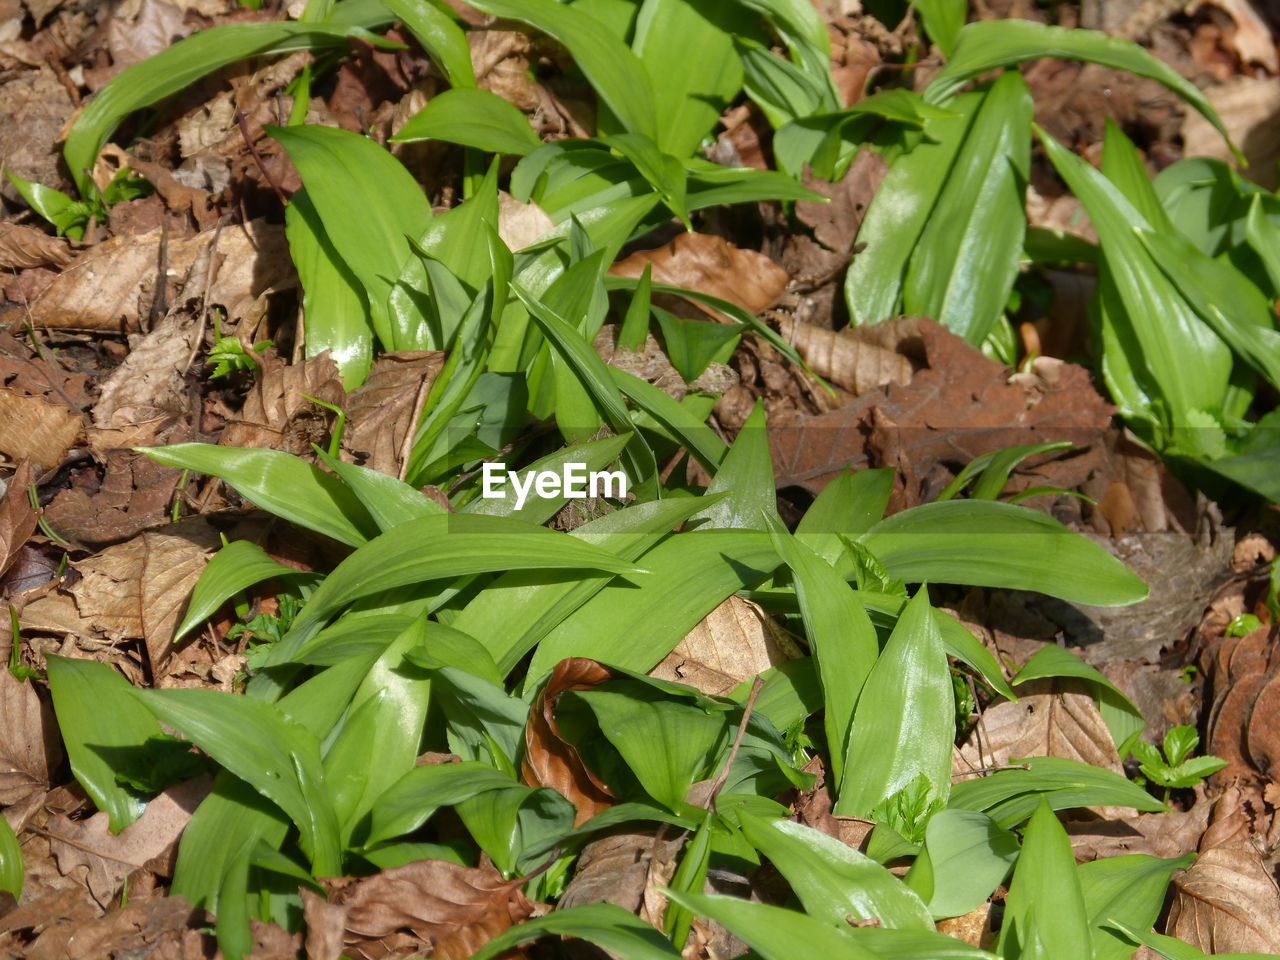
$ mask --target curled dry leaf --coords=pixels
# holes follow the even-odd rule
[[[604,324],[595,337],[593,347],[606,364],[616,367],[652,384],[679,401],[691,390],[709,393],[723,393],[738,383],[738,376],[728,364],[711,362],[700,376],[688,384],[671,363],[656,338],[650,333],[646,333],[646,341],[643,347],[637,350],[617,347],[618,326],[614,324]]]
[[[138,329],[155,296],[162,232],[158,229],[145,234],[115,237],[91,248],[72,262],[32,304],[33,317],[39,326],[63,329],[103,330]],[[296,282],[282,228],[258,220],[246,225],[235,224],[223,228],[216,242],[216,277],[210,285],[207,305],[222,304],[230,320],[236,320],[251,309],[258,297],[268,290],[292,287]],[[174,278],[183,279],[200,254],[213,243],[216,231],[210,230],[189,238],[169,238],[165,274],[171,279],[165,292],[164,302],[177,302],[183,293]],[[197,289],[185,290],[186,297],[203,295],[202,281]]]
[[[608,272],[619,276],[639,278],[647,265],[652,265],[652,281],[693,289],[734,303],[751,313],[758,313],[774,304],[790,280],[788,272],[761,253],[737,248],[719,236],[691,233],[683,233],[658,249],[637,252],[613,265]],[[719,314],[709,308],[701,307],[707,314],[719,318]]]
[[[546,684],[531,706],[525,733],[526,750],[522,765],[522,778],[527,785],[552,787],[568,798],[576,806],[575,827],[616,803],[614,795],[586,766],[575,747],[561,736],[555,714],[557,698],[566,691],[590,689],[613,677],[612,671],[595,661],[584,658],[568,658],[557,664]]]
[[[6,815],[15,831],[22,829],[22,820],[34,809],[27,801],[43,799],[62,756],[61,745],[52,711],[48,703],[40,698],[31,683],[18,680],[6,669],[0,669],[0,728],[6,732],[0,739],[0,806],[6,807]],[[12,636],[3,645],[3,661],[7,664]],[[0,633],[9,634],[8,616]]]
[[[1190,810],[1171,810],[1160,813],[1145,813],[1103,820],[1071,821],[1065,824],[1077,862],[1083,862],[1110,857],[1140,854],[1169,859],[1195,852],[1207,825],[1212,804],[1206,799],[1203,788],[1198,786],[1196,802]]]
[[[390,956],[428,955],[441,960],[465,960],[489,940],[532,914],[535,907],[520,890],[524,877],[508,881],[488,862],[477,868],[463,867],[448,861],[421,860],[368,877],[324,881],[330,895],[327,902],[309,890],[303,889],[304,911],[307,926],[306,955],[314,960],[336,960],[343,955],[361,960],[378,960]]]
[[[381,354],[374,363],[364,384],[349,394],[345,406],[348,419],[342,446],[347,455],[372,468],[396,476],[401,475],[406,452],[406,439],[415,426],[427,394],[443,366],[445,354],[440,352],[416,351],[400,351]]]
[[[779,314],[778,321],[780,335],[792,344],[814,372],[856,395],[889,383],[906,384],[912,378],[913,368],[910,359],[892,348],[875,342],[883,325],[851,327],[836,332]]]
[[[223,446],[277,449],[296,456],[311,456],[311,443],[324,444],[332,415],[329,411],[315,404],[309,397],[339,406],[344,396],[337,368],[327,351],[300,364],[288,364],[271,347],[256,356],[260,368],[255,375],[254,383],[237,418],[227,423],[219,440]]]
[[[150,801],[141,816],[117,835],[110,833],[107,813],[99,812],[86,820],[78,821],[59,814],[51,815],[45,829],[60,870],[65,876],[82,869],[81,877],[98,903],[106,908],[128,875],[163,856],[175,845],[197,807],[211,789],[212,779],[205,774],[165,789]],[[162,873],[168,873],[168,864],[151,864]]]
[[[1213,693],[1209,712],[1207,752],[1227,760],[1229,764],[1214,777],[1217,783],[1229,783],[1237,778],[1256,783],[1260,777],[1273,782],[1280,781],[1280,681],[1280,648],[1273,639],[1273,625],[1260,627],[1242,637],[1210,636],[1200,660]]]
[[[990,917],[991,903],[987,901],[963,916],[939,920],[935,925],[938,931],[975,947],[984,948],[988,947],[992,939]]]
[[[64,267],[74,258],[65,240],[50,236],[37,228],[21,224],[0,223],[0,270],[23,269],[45,266]]]
[[[710,612],[649,674],[654,677],[688,684],[709,695],[724,696],[741,683],[784,661],[801,657],[803,653],[794,636],[774,621],[755,603],[733,595]]]
[[[1280,895],[1274,878],[1265,865],[1253,838],[1244,837],[1203,851],[1187,871],[1173,879],[1174,892],[1166,925],[1167,933],[1192,944],[1207,953],[1280,953]]]
[[[27,490],[34,479],[31,462],[24,458],[10,478],[0,504],[0,576],[8,570],[22,547],[34,532],[38,522],[38,513],[31,503]]]
[[[662,910],[649,890],[653,886],[665,886],[674,872],[677,857],[686,839],[678,829],[653,829],[647,832],[610,834],[591,841],[582,848],[573,876],[558,903],[557,910],[593,903],[612,903],[651,922],[661,923]]]

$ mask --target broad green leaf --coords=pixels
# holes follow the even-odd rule
[[[1104,176],[1111,181],[1157,232],[1171,234],[1177,232],[1156,191],[1148,176],[1142,156],[1132,142],[1111,119],[1107,118],[1104,125],[1103,151],[1101,169]]]
[[[692,384],[703,373],[711,362],[728,360],[744,329],[738,324],[723,324],[700,319],[689,320],[676,316],[661,308],[655,307],[653,312],[659,323],[668,358],[687,384]]]
[[[865,533],[883,517],[892,489],[894,474],[892,469],[869,469],[856,472],[846,469],[829,482],[818,495],[796,527],[796,538],[834,565],[847,549],[839,534],[858,536]]]
[[[1037,934],[1045,944],[1051,944],[1056,958],[1063,960],[1089,960],[1092,956],[1089,918],[1069,838],[1046,800],[1042,799],[1028,825],[1006,901],[1004,926],[998,936],[1002,955],[1018,957],[1028,944],[1027,920],[1033,907]]]
[[[936,918],[961,916],[980,906],[1006,877],[1019,852],[1019,843],[1014,835],[981,812],[961,809],[945,809],[935,814],[926,826],[924,852],[913,867],[907,881],[926,900],[929,912]],[[926,860],[930,889],[927,894],[913,880]]]
[[[644,347],[650,322],[651,306],[652,263],[647,263],[630,298],[624,320],[617,335],[617,348],[622,349],[638,350]]]
[[[426,516],[445,514],[445,508],[412,487],[390,475],[371,468],[351,464],[330,456],[316,446],[315,451],[319,459],[347,485],[368,511],[380,530],[384,532],[404,522]]]
[[[776,54],[765,45],[742,37],[735,37],[742,63],[746,93],[759,107],[775,130],[798,118],[811,116],[821,110],[825,97],[825,88],[797,65]]]
[[[590,14],[554,0],[469,0],[470,5],[490,15],[522,21],[551,36],[565,46],[595,91],[628,130],[657,140],[658,130],[654,93],[642,63],[621,41]]]
[[[534,524],[540,524],[550,519],[571,499],[563,490],[552,496],[542,497],[537,492],[532,480],[540,473],[549,472],[564,476],[566,468],[572,464],[575,468],[570,479],[583,496],[588,495],[587,477],[590,473],[604,471],[616,461],[629,440],[629,435],[624,434],[566,447],[536,461],[523,469],[515,471],[518,479],[513,483],[504,471],[493,470],[493,482],[485,484],[486,465],[482,465],[482,490],[487,486],[496,496],[483,495],[474,500],[465,508],[465,512],[475,515],[506,516]],[[516,484],[528,484],[520,488],[526,494],[522,502]],[[502,462],[495,462],[496,467],[506,467]]]
[[[8,893],[17,901],[21,899],[24,877],[24,859],[21,847],[15,834],[5,818],[0,817],[0,890]]]
[[[465,32],[445,9],[445,5],[426,0],[380,0],[383,6],[401,20],[441,69],[453,90],[475,87],[475,78]],[[350,3],[344,2],[342,6],[347,7]]]
[[[723,458],[707,490],[710,495],[725,493],[724,497],[692,517],[704,529],[718,529],[769,530],[778,512],[763,404],[758,401],[739,433],[734,444]]]
[[[134,697],[156,717],[188,738],[234,775],[246,781],[279,806],[297,825],[315,876],[338,876],[342,873],[338,822],[325,783],[317,739],[301,725],[284,717],[278,706],[255,699],[208,690],[190,689],[134,691]]]
[[[969,500],[927,504],[903,511],[877,523],[861,541],[895,577],[909,582],[936,581],[1036,591],[1068,600],[1100,606],[1117,606],[1141,602],[1147,595],[1146,586],[1115,557],[1044,513],[1003,502]]]
[[[686,178],[685,171],[678,158],[661,151],[655,141],[641,134],[633,133],[621,133],[598,138],[614,155],[627,160],[660,195],[667,206],[681,221],[687,230],[692,230],[685,199],[686,191]]]
[[[191,86],[196,80],[223,67],[253,57],[338,46],[348,37],[357,37],[384,47],[386,42],[356,25],[289,22],[265,22],[224,25],[202,30],[121,72],[104,87],[78,116],[65,138],[64,159],[83,197],[91,196],[95,190],[90,173],[101,149],[121,121],[131,113]]]
[[[304,655],[324,623],[352,601],[383,590],[443,578],[514,569],[576,569],[633,574],[638,568],[593,545],[538,526],[504,518],[463,515],[426,516],[404,523],[376,537],[339,564],[314,594],[282,642],[273,648],[265,666],[279,665]]]
[[[454,805],[488,790],[507,789],[515,784],[508,775],[486,764],[465,761],[460,763],[451,763],[417,766],[405,773],[376,799],[370,811],[370,831],[364,846],[372,847],[396,837],[412,833],[425,823],[439,808]]]
[[[467,87],[456,87],[436,95],[390,139],[394,142],[409,142],[433,139],[455,143],[492,153],[524,156],[541,145],[526,116],[508,101],[486,90]]]
[[[1231,369],[1231,352],[1192,310],[1146,250],[1134,229],[1149,230],[1151,226],[1108,179],[1041,131],[1041,139],[1051,162],[1080,200],[1098,232],[1109,282],[1113,283],[1124,312],[1111,316],[1112,322],[1127,331],[1142,352],[1125,357],[1140,386],[1167,406],[1168,424],[1187,424],[1189,411],[1219,409]]]
[[[1261,198],[1255,195],[1251,201],[1245,223],[1245,234],[1247,242],[1260,259],[1262,263],[1273,292],[1280,291],[1280,225],[1263,213],[1263,204]]]
[[[917,0],[916,6],[928,36],[940,49],[944,57],[952,58],[958,34],[964,25],[967,9],[966,0]]]
[[[613,745],[649,795],[677,813],[685,808],[685,796],[693,782],[706,776],[708,766],[728,741],[730,733],[722,714],[709,714],[696,706],[657,697],[642,700],[628,687],[622,692],[600,689],[582,690],[574,694],[591,708],[603,734]]]
[[[104,756],[102,750],[139,749],[150,739],[161,737],[162,731],[154,717],[135,700],[133,686],[109,666],[91,660],[51,656],[47,658],[48,677],[59,728],[73,774],[97,807],[108,814],[110,829],[116,834],[136,820],[145,809],[145,801],[132,789],[117,781],[113,755]]]
[[[59,190],[26,180],[6,168],[5,175],[32,210],[55,227],[59,236],[65,235],[74,240],[82,240],[87,223],[95,216],[96,208],[86,201],[76,201]]]
[[[767,534],[738,530],[692,531],[663,541],[637,560],[648,572],[629,576],[626,587],[611,582],[559,624],[539,645],[527,674],[531,682],[539,680],[563,658],[577,656],[598,659],[622,668],[647,671],[675,647],[697,623],[728,596],[765,578],[780,563]],[[626,644],[619,644],[618,637],[628,638]]]
[[[802,616],[823,693],[825,731],[829,748],[834,786],[838,794],[845,777],[844,760],[849,748],[855,708],[864,684],[879,654],[877,634],[864,608],[848,585],[823,558],[816,555],[797,538],[790,535],[780,521],[770,523],[773,542],[778,554],[791,569]]]
[[[475,841],[493,861],[498,870],[508,875],[533,869],[546,860],[550,851],[572,831],[575,814],[573,804],[557,791],[550,788],[532,788],[522,785],[513,785],[503,790],[485,791],[457,804],[454,809]]]
[[[918,896],[885,868],[858,851],[818,830],[785,819],[771,820],[739,813],[746,838],[765,855],[789,882],[809,916],[833,926],[873,919],[889,929],[933,929],[933,923],[925,906]]]
[[[1077,868],[1086,911],[1092,928],[1093,960],[1127,960],[1133,953],[1132,945],[1108,927],[1109,922],[1120,921],[1127,926],[1139,929],[1150,929],[1156,922],[1164,905],[1165,895],[1173,874],[1190,866],[1195,857],[1190,855],[1174,859],[1162,859],[1144,855],[1129,855],[1104,858],[1081,864]]]
[[[859,945],[854,939],[847,924],[842,922],[838,925],[795,911],[734,897],[665,890],[667,897],[702,916],[712,918],[751,946],[763,960],[794,960],[798,949],[802,949],[808,954],[846,960],[879,960],[881,955]]]
[[[689,176],[686,198],[689,211],[698,210],[722,204],[750,203],[768,200],[806,200],[822,202],[821,195],[797,182],[794,178],[782,172],[744,167],[730,167],[717,165],[697,157],[687,157],[683,162]]]
[[[447,721],[447,738],[451,751],[463,759],[485,762],[514,775],[524,744],[524,732],[529,713],[529,703],[506,693],[491,660],[484,668],[471,672],[460,666],[441,666],[435,657],[420,658],[421,649],[410,658],[422,665],[436,668],[433,690]],[[473,645],[473,658],[488,657],[487,651],[475,640],[468,638]]]
[[[840,99],[831,76],[831,45],[826,24],[813,5],[802,0],[739,0],[743,6],[759,13],[768,20],[790,49],[792,59],[824,92],[824,109],[838,109]]]
[[[303,308],[307,357],[313,357],[328,349],[349,391],[364,383],[372,364],[373,330],[369,321],[370,308],[364,289],[331,241],[305,188],[294,193],[285,214],[286,234],[291,256],[303,288]]]
[[[945,802],[950,790],[951,747],[954,738],[953,697],[943,640],[925,588],[921,588],[903,611],[884,648],[867,677],[854,714],[844,766],[846,774],[834,811],[839,815],[865,816],[923,775],[927,782],[929,799]]]
[[[319,126],[267,127],[266,131],[284,146],[307,188],[307,194],[335,250],[361,284],[368,298],[372,326],[386,349],[404,349],[389,321],[387,303],[394,279],[411,254],[409,238],[421,236],[431,219],[431,204],[411,174],[390,153],[371,140],[349,131]]]
[[[139,450],[158,462],[175,468],[191,470],[224,480],[251,503],[279,517],[352,546],[363,545],[378,527],[352,491],[337,478],[298,458],[280,451],[251,448],[234,448],[202,443],[185,443]]]
[[[1088,806],[1126,806],[1145,811],[1164,811],[1165,806],[1140,787],[1114,772],[1062,758],[1038,757],[1025,761],[1031,768],[1002,770],[989,776],[964,779],[952,786],[949,808],[986,811],[1003,827],[1013,826],[1033,814],[1042,795],[1054,810]]]
[[[943,188],[952,165],[982,97],[972,93],[947,104],[957,115],[926,122],[924,141],[893,163],[869,206],[857,237],[867,246],[853,258],[845,280],[845,297],[853,324],[879,323],[896,316],[909,259]]]
[[[646,0],[640,6],[631,47],[643,65],[653,89],[658,133],[657,144],[662,150],[679,158],[692,154],[714,126],[721,112],[743,87],[743,67],[734,50],[734,35],[752,32],[754,19],[734,0],[713,0],[695,3],[688,0]]]
[[[1119,920],[1112,920],[1107,923],[1108,928],[1120,931],[1133,943],[1148,947],[1165,960],[1198,960],[1207,956],[1198,948],[1176,938],[1152,932],[1144,932],[1140,929],[1132,927]],[[1276,955],[1253,953],[1219,953],[1211,955],[1217,960],[1265,960]]]
[[[549,935],[560,935],[574,937],[590,942],[626,960],[679,960],[680,955],[654,927],[623,908],[610,903],[593,903],[554,911],[510,928],[487,942],[480,950],[473,954],[471,960],[490,960],[519,945]]]
[[[1030,658],[1013,680],[1013,686],[1035,679],[1053,677],[1074,677],[1085,681],[1092,687],[1099,710],[1118,748],[1132,736],[1145,728],[1146,722],[1140,710],[1108,679],[1099,671],[1084,662],[1074,654],[1054,644],[1048,644]]]
[[[1053,57],[1093,62],[1157,81],[1185,100],[1199,112],[1231,143],[1224,126],[1205,95],[1166,64],[1132,42],[1111,37],[1099,31],[1064,28],[1021,19],[1004,19],[966,24],[958,33],[955,46],[947,64],[931,83],[924,96],[932,102],[940,103],[946,100],[968,80],[992,70],[1043,57]]]
[[[224,547],[213,556],[202,572],[192,592],[185,615],[174,636],[175,643],[194,627],[208,619],[225,602],[244,589],[271,578],[284,576],[308,578],[315,575],[286,566],[270,558],[262,548],[249,540],[238,540]]]
[[[1280,446],[1273,446],[1253,452],[1201,464],[1216,473],[1275,502],[1280,502]]]
[[[950,168],[938,199],[912,253],[903,289],[903,312],[930,317],[975,345],[980,345],[1003,314],[1018,271],[1025,229],[1024,196],[1030,161],[1031,93],[1018,71],[1007,71],[988,90]]]

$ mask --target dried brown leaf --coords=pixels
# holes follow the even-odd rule
[[[652,281],[693,289],[734,303],[751,313],[757,313],[773,305],[791,280],[787,271],[762,254],[755,251],[737,248],[719,236],[681,232],[674,240],[657,249],[637,252],[613,265],[608,272],[614,275],[639,278],[647,264],[652,266]],[[710,315],[719,317],[718,312],[702,307]]]
[[[557,664],[545,686],[531,706],[525,737],[526,749],[522,764],[522,778],[529,786],[547,786],[556,789],[576,806],[575,827],[617,802],[611,791],[586,766],[575,747],[561,736],[555,714],[556,699],[565,691],[590,689],[613,677],[612,671],[595,661],[583,658],[569,658]]]
[[[121,428],[144,423],[151,425],[151,437],[133,437],[141,446],[151,443],[160,424],[185,412],[185,375],[196,350],[196,341],[203,331],[198,309],[194,305],[172,311],[147,335],[133,338],[127,358],[102,382],[100,397],[92,412],[95,428]]]
[[[33,797],[43,797],[61,760],[61,744],[52,710],[47,702],[42,700],[31,683],[17,680],[6,668],[0,668],[0,727],[5,733],[0,739],[0,806],[9,807],[7,813],[20,813],[27,800]],[[8,663],[9,643],[4,643],[3,662]],[[0,633],[9,634],[8,616]],[[21,822],[11,822],[10,826],[17,830],[21,828]]]
[[[332,414],[307,397],[338,405],[342,403],[344,395],[338,370],[327,351],[300,364],[288,364],[273,349],[269,348],[258,355],[259,370],[239,416],[224,427],[219,443],[226,446],[276,449],[298,456],[310,456],[312,443],[324,444]]]
[[[1208,953],[1280,953],[1280,895],[1274,879],[1264,864],[1252,838],[1243,838],[1204,851],[1184,874],[1173,879],[1174,892],[1165,931]]]
[[[402,351],[382,354],[374,363],[366,382],[348,395],[346,406],[348,420],[343,442],[344,451],[365,465],[393,476],[399,476],[404,466],[406,439],[415,426],[426,395],[443,365],[445,354],[437,352]]]
[[[1206,96],[1221,118],[1233,142],[1239,145],[1249,162],[1248,174],[1269,189],[1276,187],[1274,164],[1280,153],[1280,132],[1273,120],[1280,111],[1280,87],[1272,77],[1256,77],[1235,76],[1227,83],[1206,89]],[[1182,131],[1186,156],[1208,156],[1233,164],[1234,160],[1223,139],[1210,124],[1194,111],[1188,111]]]
[[[988,946],[992,938],[990,919],[991,904],[988,900],[969,913],[959,917],[941,919],[936,924],[936,930],[972,946],[983,948]]]
[[[206,774],[167,788],[151,800],[141,816],[117,835],[110,832],[107,813],[100,812],[81,822],[58,814],[51,816],[45,829],[60,870],[65,876],[82,869],[81,877],[98,903],[106,908],[127,875],[161,857],[176,843],[194,811],[210,790],[213,781]]]
[[[511,250],[518,251],[532,244],[555,226],[554,221],[534,202],[523,203],[518,200],[505,191],[499,191],[499,211],[498,234]]]
[[[862,326],[849,328],[836,332],[782,315],[778,317],[780,335],[794,346],[814,372],[856,395],[889,383],[906,384],[912,379],[913,367],[909,358],[893,349],[869,341],[865,333],[876,328]]]
[[[303,894],[308,932],[305,951],[312,960],[336,960],[341,955],[366,960],[426,954],[442,960],[464,960],[495,936],[532,914],[534,906],[519,889],[524,879],[505,880],[489,862],[474,869],[442,860],[421,860],[368,877],[325,881],[331,893],[327,903],[312,893]]]
[[[610,903],[641,916],[645,908],[645,894],[652,882],[663,883],[675,866],[675,860],[685,840],[680,831],[655,829],[647,832],[610,834],[592,841],[584,846],[573,875],[558,904],[558,910],[593,903]]]
[[[0,502],[0,575],[6,573],[23,546],[33,533],[38,523],[38,513],[31,503],[28,494],[28,489],[34,478],[30,460],[24,459],[9,479],[3,498]]]
[[[83,430],[83,418],[78,414],[72,413],[65,405],[35,396],[25,396],[13,390],[0,387],[0,452],[13,460],[30,460],[46,470],[60,464]]]
[[[773,620],[756,604],[734,595],[723,602],[703,619],[650,674],[656,678],[689,684],[710,695],[725,695],[741,683],[785,661],[802,656],[803,652],[792,635]]]
[[[33,227],[22,224],[0,223],[0,270],[21,269],[50,265],[61,268],[72,261],[72,254],[65,240],[51,236]]]
[[[95,470],[86,471],[71,488],[62,490],[46,510],[46,518],[55,530],[66,539],[90,547],[96,547],[126,539],[146,529],[170,523],[169,510],[182,472],[157,463],[144,455],[127,450],[111,449],[105,455],[105,474],[99,485]],[[178,424],[173,433],[165,435],[170,443],[186,439]]]

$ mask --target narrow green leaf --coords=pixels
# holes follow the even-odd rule
[[[1174,874],[1189,867],[1194,859],[1192,855],[1174,859],[1164,859],[1143,855],[1131,855],[1104,858],[1078,865],[1077,869],[1086,911],[1092,928],[1093,960],[1128,960],[1133,952],[1132,945],[1110,928],[1108,924],[1118,921],[1136,929],[1149,929],[1156,923],[1164,904],[1166,891]]]
[[[20,900],[24,881],[24,857],[18,840],[7,820],[0,816],[0,890],[9,893],[15,901]]]
[[[618,347],[637,350],[644,346],[650,321],[651,299],[651,263],[646,263],[644,270],[631,297],[617,340]]]
[[[668,394],[624,370],[610,365],[607,369],[616,387],[646,413],[667,428],[707,470],[716,471],[728,452],[728,446],[706,423],[695,418],[683,405]]]
[[[954,498],[972,478],[980,477],[972,492],[972,499],[995,500],[1003,489],[1012,470],[1025,459],[1038,454],[1071,448],[1072,444],[1067,441],[1009,447],[976,457],[967,464],[954,479],[933,501],[940,502]]]
[[[436,95],[391,138],[393,142],[409,142],[433,139],[459,144],[492,153],[524,156],[541,145],[526,116],[508,101],[486,90],[466,87],[456,87]]]
[[[975,345],[980,345],[1003,314],[1018,271],[1025,230],[1024,197],[1030,162],[1030,127],[1033,109],[1030,91],[1019,72],[1005,72],[986,93],[960,148],[911,258],[903,289],[903,311],[933,318]]]
[[[880,955],[860,946],[852,937],[848,925],[838,926],[802,913],[735,897],[666,890],[668,898],[703,916],[713,919],[746,942],[765,960],[793,960],[799,947],[812,954],[845,960],[879,960]]]
[[[834,810],[839,815],[866,816],[882,803],[923,776],[928,784],[928,797],[945,803],[950,791],[951,746],[954,738],[953,697],[943,640],[923,586],[907,605],[868,676],[854,714],[844,768],[848,772]]]
[[[352,546],[363,545],[378,527],[353,492],[337,478],[294,456],[275,450],[224,447],[212,444],[186,443],[138,450],[160,463],[180,469],[186,469],[223,479],[253,504],[284,519]]]
[[[1038,591],[1067,600],[1101,606],[1117,606],[1141,602],[1147,595],[1146,585],[1111,554],[1039,511],[1000,502],[967,500],[927,504],[906,510],[880,521],[861,541],[884,565],[892,576],[909,582],[936,581]]]
[[[406,483],[382,472],[342,461],[315,447],[317,457],[346,484],[368,511],[380,530],[384,532],[406,521],[426,516],[443,515],[446,509]]]
[[[210,559],[193,589],[184,617],[174,635],[174,642],[178,641],[191,629],[208,619],[222,604],[242,590],[273,577],[290,576],[315,577],[315,575],[289,567],[270,558],[261,547],[249,540],[238,540],[222,548]]]
[[[428,0],[380,0],[383,6],[401,20],[441,69],[453,89],[475,87],[475,78],[470,55],[470,49],[465,33],[443,3],[438,4]]]
[[[654,927],[623,908],[610,903],[593,903],[554,911],[510,928],[487,942],[480,950],[473,954],[471,960],[490,960],[519,945],[549,935],[569,936],[588,941],[626,960],[679,960],[680,955]]]
[[[966,0],[917,0],[917,9],[922,19],[925,30],[932,41],[937,44],[943,55],[948,58],[952,57],[959,32],[964,25],[967,9]]]
[[[992,70],[1043,57],[1053,57],[1093,62],[1157,81],[1185,100],[1206,118],[1235,150],[1220,119],[1205,95],[1166,64],[1132,42],[1111,37],[1099,31],[1064,28],[1021,19],[1003,19],[969,23],[959,31],[954,49],[947,64],[926,90],[925,97],[935,103],[943,102],[968,80]]]
[[[712,504],[690,519],[701,522],[701,527],[707,529],[769,530],[778,513],[773,478],[773,470],[762,401],[757,402],[707,488],[707,493],[712,495],[724,493],[725,497]]]
[[[1152,932],[1144,932],[1140,929],[1130,926],[1119,920],[1110,920],[1107,925],[1109,928],[1120,931],[1133,943],[1148,947],[1165,960],[1199,960],[1207,955],[1197,948],[1176,938]],[[1211,955],[1217,960],[1266,960],[1275,954],[1243,953],[1219,953]]]
[[[977,811],[947,808],[934,815],[926,826],[925,845],[932,875],[932,890],[926,900],[931,915],[937,918],[961,916],[980,906],[1006,877],[1019,852],[1018,839],[985,814]]]
[[[1042,799],[1026,830],[1023,847],[1017,863],[1006,900],[1005,923],[999,935],[1000,951],[1007,956],[1016,956],[1029,943],[1027,924],[1031,909],[1035,909],[1036,932],[1043,943],[1052,945],[1054,956],[1066,960],[1090,960],[1092,956],[1089,919],[1070,841],[1047,801]]]

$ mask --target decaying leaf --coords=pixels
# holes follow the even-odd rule
[[[35,530],[38,522],[38,513],[31,503],[28,493],[28,489],[34,478],[30,461],[24,459],[11,476],[0,504],[0,576],[7,571],[22,547]]]
[[[464,960],[495,936],[531,915],[535,907],[519,889],[525,879],[504,880],[490,862],[473,869],[442,860],[421,860],[368,877],[324,881],[330,892],[328,902],[304,887],[303,894],[307,930],[306,955],[314,960],[336,960],[343,955],[360,960],[377,960],[389,956],[427,955],[444,960]]]
[[[298,456],[310,456],[312,443],[324,445],[332,415],[307,397],[338,405],[342,404],[343,392],[338,371],[327,351],[297,364],[288,364],[271,347],[256,356],[259,367],[239,416],[225,425],[219,443],[225,446],[276,449]]]
[[[1207,953],[1280,953],[1280,895],[1274,878],[1264,863],[1256,840],[1246,837],[1204,850],[1185,873],[1173,878],[1174,895],[1166,924],[1167,933],[1192,944]]]
[[[666,886],[674,872],[677,857],[687,838],[676,828],[657,828],[646,832],[609,834],[587,843],[578,859],[573,877],[558,902],[558,910],[593,903],[611,903],[654,923],[660,923],[665,897],[661,905],[654,903],[655,895],[650,893],[652,886]]]
[[[382,354],[374,363],[366,382],[348,395],[345,405],[348,421],[343,443],[344,450],[364,465],[394,476],[399,476],[403,467],[407,436],[414,429],[426,395],[444,363],[445,354],[438,352],[401,351]]]
[[[518,251],[532,244],[555,226],[554,221],[534,202],[522,203],[505,191],[499,191],[499,207],[498,234],[511,250]]]
[[[0,386],[0,452],[13,460],[30,460],[46,469],[58,466],[83,430],[83,418],[67,409],[64,405],[35,396],[25,396],[15,391]]]
[[[0,728],[5,731],[0,740],[0,805],[7,808],[5,812],[15,830],[22,828],[21,820],[32,811],[28,800],[42,800],[61,759],[61,741],[57,733],[53,713],[47,701],[41,699],[30,682],[17,680],[6,668],[0,670]],[[0,652],[7,665],[9,653],[9,643],[13,640],[10,636]],[[9,634],[8,616],[0,631],[0,636]]]
[[[46,509],[46,519],[63,538],[89,547],[96,547],[120,541],[141,531],[170,522],[170,509],[182,472],[160,465],[144,455],[121,449],[110,449],[105,452],[105,474],[99,483],[95,470],[85,471],[73,486],[60,492]],[[167,436],[168,442],[179,442],[188,438],[178,426]]]
[[[51,236],[36,228],[22,224],[0,223],[0,270],[21,269],[45,266],[63,267],[72,261],[73,256],[65,240]]]
[[[160,262],[161,231],[157,229],[145,234],[118,236],[92,247],[71,263],[31,305],[37,325],[53,328],[114,331],[137,330],[157,296],[155,282]],[[198,289],[180,290],[180,285],[198,256],[217,239],[215,280],[210,284],[206,306],[222,305],[230,321],[241,317],[266,290],[288,288],[296,282],[282,228],[258,220],[246,225],[232,225],[188,238],[170,238],[167,245],[165,275],[169,278],[163,300],[171,303],[204,293],[202,278]]]
[[[793,345],[814,372],[856,395],[889,383],[904,384],[909,382],[914,372],[911,360],[892,346],[878,342],[886,331],[886,325],[882,324],[846,328],[836,332],[779,314],[778,318],[780,335]]]
[[[734,303],[751,313],[757,313],[773,305],[790,280],[787,271],[759,252],[737,248],[719,236],[681,232],[674,240],[657,249],[637,252],[613,265],[608,272],[620,276],[639,278],[647,265],[652,265],[652,281],[693,289]],[[701,308],[714,317],[720,315],[709,308]]]
[[[129,435],[130,444],[147,445],[153,442],[160,424],[185,412],[184,377],[196,351],[197,340],[203,331],[198,305],[193,302],[190,306],[173,310],[147,335],[135,338],[125,359],[102,384],[100,397],[93,410],[94,426],[100,430],[112,431],[146,424],[149,429]]]
[[[569,658],[557,664],[545,686],[531,705],[525,736],[526,749],[522,764],[522,778],[527,785],[552,787],[572,801],[576,808],[575,827],[617,802],[616,798],[600,779],[586,767],[575,747],[561,736],[555,713],[557,698],[565,691],[590,689],[613,677],[612,671],[595,661],[583,658]]]
[[[710,695],[723,696],[741,683],[782,662],[802,656],[803,652],[794,637],[771,618],[756,604],[733,594],[703,619],[649,674],[654,677],[688,684]]]
[[[991,904],[988,900],[969,913],[962,916],[940,920],[935,924],[938,931],[975,947],[985,948],[989,946],[992,939],[992,934],[990,918]]]

